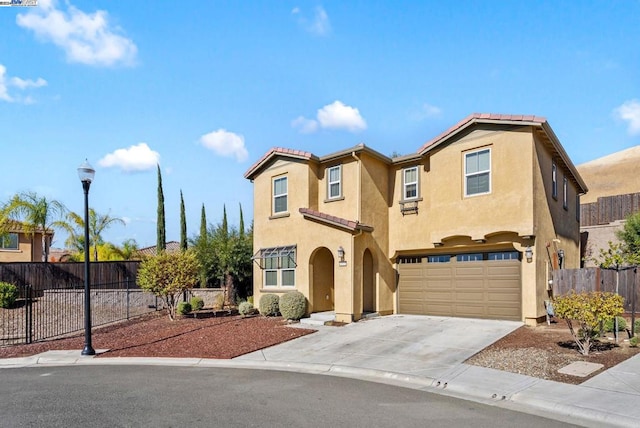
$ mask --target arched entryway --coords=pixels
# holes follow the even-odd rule
[[[312,299],[310,303],[312,312],[330,311],[334,310],[334,258],[330,250],[325,247],[320,247],[313,252],[310,259],[310,267],[311,293]]]
[[[362,292],[363,304],[363,312],[376,312],[375,274],[374,271],[374,263],[372,254],[370,250],[366,249],[363,256],[362,271],[363,288]]]

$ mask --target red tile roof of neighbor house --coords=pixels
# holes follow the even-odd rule
[[[156,245],[151,246],[139,249],[137,253],[142,256],[154,256],[157,254],[156,249],[157,249]],[[175,253],[180,251],[180,243],[176,241],[170,241],[166,243],[166,253]]]
[[[473,113],[465,118],[442,133],[428,141],[418,150],[418,153],[423,153],[424,151],[440,142],[445,140],[452,135],[474,123],[501,123],[506,122],[523,123],[530,123],[541,124],[547,122],[546,118],[533,115],[519,115],[503,114],[481,113]]]
[[[350,220],[334,216],[324,213],[306,208],[299,208],[299,212],[306,218],[346,229],[352,232],[356,230],[360,230],[369,232],[374,230],[373,228],[354,220]]]

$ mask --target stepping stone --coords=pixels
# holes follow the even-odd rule
[[[603,364],[586,362],[582,361],[578,361],[570,364],[558,370],[559,373],[580,377],[585,377],[599,370],[605,366]]]

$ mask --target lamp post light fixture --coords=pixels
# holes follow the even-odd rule
[[[86,159],[77,169],[84,193],[84,318],[85,340],[84,347],[81,353],[84,356],[91,356],[97,354],[92,346],[91,330],[92,326],[91,317],[90,292],[90,276],[89,241],[89,210],[88,199],[89,189],[95,175],[95,171]]]

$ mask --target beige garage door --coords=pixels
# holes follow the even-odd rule
[[[429,256],[405,258],[400,258],[398,262],[399,280],[398,288],[399,298],[399,313],[412,314],[514,320],[521,321],[521,281],[519,252],[503,252]]]

